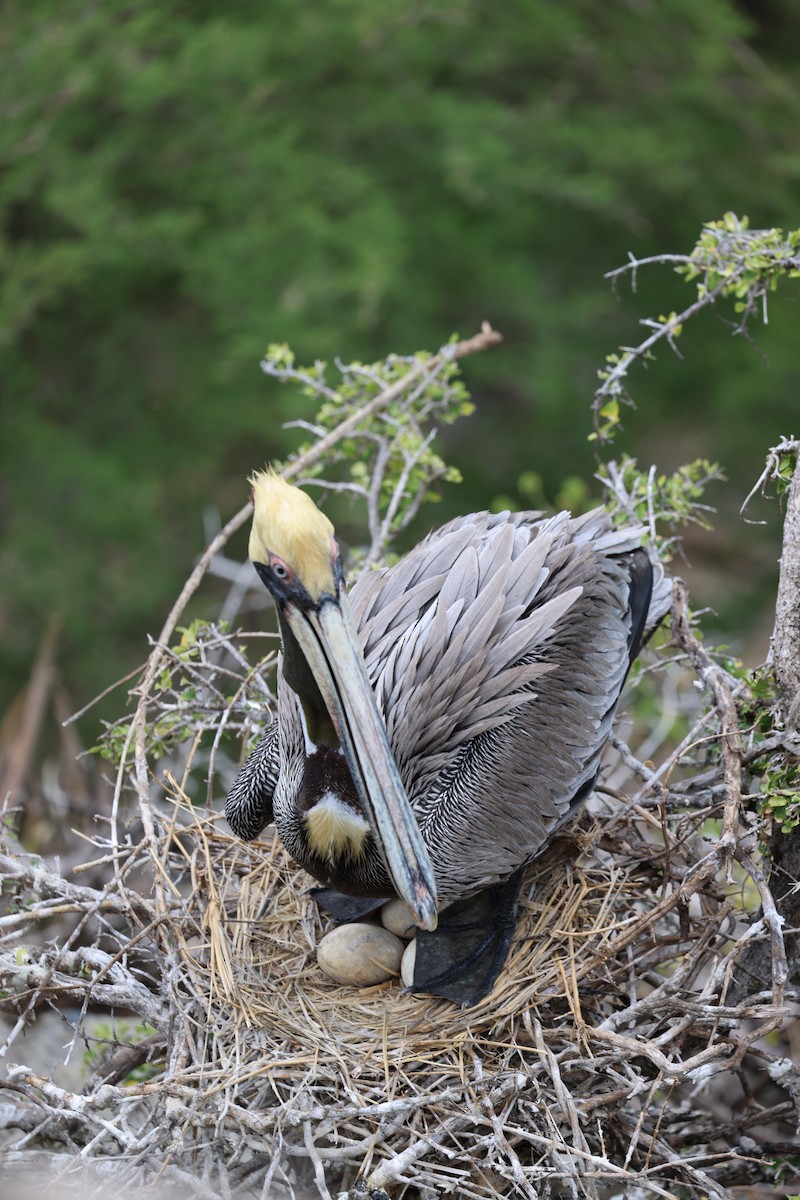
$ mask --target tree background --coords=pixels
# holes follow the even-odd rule
[[[295,395],[264,378],[257,365],[268,343],[289,342],[301,361],[338,355],[364,360],[438,344],[489,319],[506,337],[504,350],[471,361],[466,375],[479,412],[447,435],[465,484],[445,492],[440,515],[491,505],[499,497],[530,504],[519,477],[538,471],[545,497],[558,504],[565,478],[592,476],[587,406],[603,356],[621,342],[636,343],[638,318],[680,307],[681,280],[641,276],[637,295],[602,278],[628,255],[690,250],[702,223],[728,209],[749,213],[753,225],[795,227],[800,206],[800,20],[790,0],[757,4],[686,0],[491,4],[486,0],[343,0],[314,7],[235,0],[227,5],[8,1],[1,20],[2,432],[0,447],[0,712],[19,692],[51,615],[63,620],[59,669],[76,706],[136,663],[205,539],[201,517],[208,507],[226,515],[242,504],[246,473],[297,444],[281,423],[307,414]],[[687,331],[680,360],[665,352],[637,389],[640,410],[628,417],[624,447],[665,469],[701,454],[720,459],[733,483],[711,497],[722,509],[738,509],[767,448],[792,429],[797,395],[796,295],[787,295],[756,334],[763,356],[707,315]],[[759,591],[773,592],[778,543],[724,519],[724,535],[701,551],[716,576],[710,595],[732,629],[757,610]]]
[[[70,1156],[120,1132],[105,1119],[104,1078],[128,1105],[132,1050],[157,1078],[150,1115],[171,1162],[173,1111],[195,1025],[241,1033],[220,966],[255,918],[230,902],[251,862],[213,815],[165,772],[164,747],[201,714],[204,729],[246,735],[264,707],[241,698],[252,677],[234,636],[189,634],[151,655],[133,703],[118,693],[87,716],[82,739],[95,742],[100,716],[117,717],[107,742],[122,742],[114,797],[67,768],[81,747],[70,726],[60,732],[62,776],[35,762],[34,741],[50,698],[59,719],[141,661],[215,522],[242,507],[246,475],[301,440],[282,423],[311,415],[315,403],[263,376],[258,365],[268,344],[291,343],[299,363],[336,356],[367,361],[472,334],[485,317],[506,336],[502,350],[465,360],[465,380],[479,406],[473,418],[443,431],[445,455],[465,476],[406,537],[453,513],[494,504],[585,503],[594,467],[588,406],[608,351],[641,341],[640,319],[682,309],[696,290],[664,267],[611,283],[603,277],[628,257],[690,252],[703,223],[734,210],[756,227],[800,225],[800,20],[791,1],[660,0],[489,3],[485,0],[333,0],[318,6],[233,0],[228,4],[8,0],[0,16],[0,244],[2,260],[0,504],[0,795],[25,815],[17,824],[27,851],[4,857],[6,970],[19,986],[5,999],[14,1023],[5,1044],[52,1015],[56,1048],[39,1048],[45,1074],[64,1053],[63,1013],[42,1013],[42,1001],[122,1006],[155,1023],[134,1031],[93,1029],[92,1047],[116,1051],[92,1094],[49,1089],[48,1103],[81,1119],[61,1125]],[[713,664],[685,620],[676,628],[695,671],[654,701],[661,737],[679,739],[674,764],[706,746],[689,776],[634,760],[636,822],[624,804],[597,828],[628,860],[633,833],[642,922],[618,944],[620,980],[632,962],[663,974],[649,981],[668,1008],[607,1009],[603,988],[587,986],[589,1023],[548,1027],[568,1056],[587,1051],[574,1086],[605,1088],[604,1072],[626,1066],[633,1098],[648,1093],[652,1126],[608,1097],[626,1165],[642,1131],[667,1138],[657,1151],[671,1173],[692,1114],[676,1104],[677,1125],[663,1121],[660,1078],[713,1100],[698,1116],[697,1141],[727,1138],[750,1163],[750,1125],[764,1121],[762,1183],[795,1166],[796,1022],[768,1052],[757,1042],[780,1022],[787,971],[778,913],[798,830],[774,844],[774,899],[745,845],[755,790],[778,827],[796,803],[796,733],[775,721],[768,681]],[[767,326],[749,325],[758,345],[730,336],[733,305],[703,312],[648,372],[638,363],[630,385],[639,405],[614,446],[666,471],[700,455],[721,460],[730,480],[707,495],[720,508],[719,533],[687,548],[704,572],[692,580],[692,605],[714,602],[733,648],[762,656],[773,612],[780,520],[750,528],[735,517],[770,448],[794,428],[797,388],[797,293],[788,282]],[[727,974],[746,941],[759,948],[768,924],[768,967],[750,966],[763,994],[731,1016]],[[241,1107],[219,1092],[233,1158],[240,1152],[242,1113],[267,1125],[273,1114],[246,1062]],[[16,1075],[17,1130],[54,1136],[38,1079]],[[195,674],[218,669],[221,640],[245,673],[235,699],[216,709]],[[720,751],[702,723],[679,729],[680,705],[711,680]],[[730,1089],[723,1037],[739,1021],[751,1022],[735,1050],[759,1088]],[[202,1122],[208,1113],[188,1079],[197,1125],[185,1149],[227,1166]],[[191,785],[217,800],[229,760],[212,765],[201,748]],[[210,580],[179,617],[213,616],[229,584]],[[559,1068],[537,1052],[528,1079],[565,1103]],[[187,929],[210,930],[208,943],[184,945],[182,985],[174,987],[175,948]],[[120,963],[135,942],[153,971],[147,988]],[[344,504],[333,515],[346,541],[363,542],[363,532]],[[716,1062],[721,1090],[695,1087],[694,1069]],[[688,1012],[683,985],[694,971],[706,1004]],[[59,691],[45,665],[60,622]],[[181,912],[168,907],[166,861],[182,889]],[[53,951],[53,913],[67,914],[69,933]],[[129,777],[135,780],[141,821],[130,819]],[[64,853],[59,868],[44,870],[40,855]],[[301,927],[287,905],[276,907],[292,932]],[[243,529],[225,552],[245,558]],[[719,1095],[734,1115],[720,1127]],[[321,1060],[338,1039],[325,1032]]]

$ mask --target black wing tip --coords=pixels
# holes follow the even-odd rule
[[[629,661],[633,663],[652,632],[647,630],[647,619],[653,591],[654,572],[652,563],[646,550],[640,548],[633,551],[630,562],[629,607],[631,625],[628,637]]]
[[[243,800],[232,791],[227,798],[224,811],[226,819],[231,830],[240,840],[250,842],[256,839],[269,822],[269,818],[264,816],[263,811],[249,810]]]

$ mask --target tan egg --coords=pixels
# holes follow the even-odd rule
[[[405,948],[400,965],[400,973],[402,982],[405,987],[409,988],[413,986],[414,978],[414,970],[417,946],[416,940],[411,940]]]
[[[326,934],[320,941],[317,948],[317,961],[322,971],[330,978],[339,983],[352,986],[368,986],[382,982],[398,974],[404,945],[398,937],[380,926],[366,923],[352,923],[340,926]]]
[[[414,937],[416,929],[412,915],[405,903],[399,899],[391,899],[381,909],[381,920],[384,927],[394,934],[406,940]]]

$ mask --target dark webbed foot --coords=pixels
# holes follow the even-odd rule
[[[418,929],[416,935],[417,946],[412,991],[444,997],[464,1006],[474,1005],[491,990],[507,958],[516,926],[517,906],[522,884],[523,870],[519,869],[506,881],[453,904],[440,913],[437,929],[433,933]],[[354,922],[373,913],[386,903],[386,899],[348,896],[328,888],[316,887],[310,893],[320,908],[339,922]]]
[[[417,930],[417,945],[412,992],[425,992],[450,999],[464,1006],[474,1005],[490,991],[507,958],[516,926],[517,905],[521,889],[523,872],[521,868],[505,882],[486,889],[472,897],[456,902],[440,913],[438,927],[433,933]]]
[[[331,916],[338,922],[343,923],[356,921],[374,912],[387,902],[385,898],[358,897],[346,895],[330,888],[322,887],[310,888],[310,893],[321,910]]]

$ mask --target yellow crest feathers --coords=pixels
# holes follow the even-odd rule
[[[281,558],[315,601],[325,592],[333,593],[335,589],[331,556],[331,540],[334,536],[333,526],[308,495],[284,480],[269,468],[250,477],[253,492],[254,512],[249,544],[249,558],[255,562],[268,563],[270,552]]]

